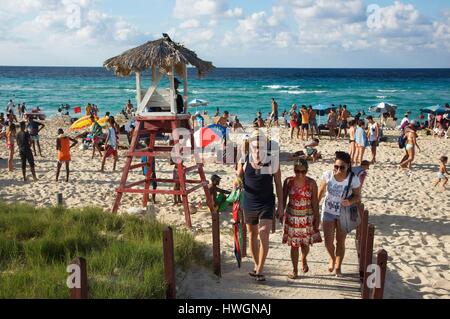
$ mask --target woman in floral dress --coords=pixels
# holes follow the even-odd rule
[[[284,219],[284,226],[283,243],[288,244],[291,248],[291,258],[293,266],[293,272],[287,276],[291,279],[298,279],[299,247],[302,251],[301,260],[303,273],[307,273],[309,269],[307,262],[307,257],[310,247],[313,243],[313,235],[319,232],[320,219],[318,197],[318,188],[316,182],[312,179],[306,176],[308,171],[308,164],[306,160],[300,159],[295,162],[294,167],[295,176],[286,179],[283,188],[284,203],[286,208]],[[289,197],[289,203],[285,205]]]

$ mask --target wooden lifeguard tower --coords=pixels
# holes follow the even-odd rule
[[[125,52],[104,62],[104,67],[114,70],[115,74],[119,76],[128,76],[134,72],[136,76],[136,91],[137,107],[135,128],[119,186],[113,208],[113,213],[117,213],[124,193],[134,193],[143,194],[143,207],[147,207],[150,194],[181,195],[185,214],[185,222],[187,226],[191,227],[190,211],[188,195],[203,187],[209,209],[213,213],[214,205],[209,195],[208,183],[205,176],[203,165],[193,151],[195,159],[195,165],[188,167],[184,167],[182,162],[178,160],[177,167],[178,178],[164,179],[152,177],[153,173],[152,167],[158,156],[170,155],[174,148],[180,146],[180,140],[177,134],[172,133],[178,128],[188,129],[191,148],[192,152],[195,146],[193,130],[190,124],[190,116],[187,112],[188,108],[188,86],[187,65],[193,65],[197,70],[200,77],[214,68],[211,62],[207,62],[198,58],[196,54],[183,46],[172,41],[168,35],[163,34],[163,38],[148,42],[140,46]],[[128,178],[131,170],[145,168],[146,174],[143,180],[129,183]],[[168,146],[156,146],[156,136],[162,133],[170,134],[174,137],[172,143]],[[144,95],[142,89],[142,75],[145,70],[151,70],[152,83]],[[181,98],[177,91],[175,73],[182,78],[184,87],[182,100],[183,112],[177,112],[177,105],[180,109]],[[169,184],[179,183],[179,190],[157,188],[149,189],[153,182]],[[169,89],[156,89],[164,77],[168,77]],[[199,180],[187,179],[186,173],[198,171]],[[144,148],[139,148],[141,139],[149,139],[149,144]],[[135,158],[139,159],[139,163],[132,163]],[[145,162],[140,162],[143,157],[147,158]],[[194,187],[188,188],[191,183]]]

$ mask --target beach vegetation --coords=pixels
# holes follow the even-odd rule
[[[40,208],[19,204],[11,205],[0,203],[0,298],[24,298],[63,299],[69,297],[69,290],[66,284],[68,276],[67,267],[75,257],[84,257],[87,261],[89,297],[94,299],[129,298],[135,299],[148,298],[165,298],[165,289],[162,240],[163,224],[135,216],[116,216],[97,208],[67,209],[62,207]],[[178,270],[185,271],[194,264],[206,264],[204,246],[194,240],[193,236],[185,231],[174,229],[175,264]]]

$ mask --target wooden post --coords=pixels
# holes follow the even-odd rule
[[[219,213],[215,210],[213,210],[211,214],[212,214],[212,229],[213,251],[213,264],[214,274],[218,276],[219,277],[221,277],[221,264],[220,243],[220,234],[219,217]]]
[[[361,222],[359,236],[359,268],[360,280],[362,281],[364,277],[365,270],[364,266],[364,262],[366,247],[366,241],[368,229],[368,218],[369,212],[365,209],[362,213],[361,218]]]
[[[147,156],[146,159],[147,162],[145,167],[147,168],[146,172],[145,185],[144,187],[147,191],[150,187],[150,180],[153,174],[153,164],[155,160],[155,156],[153,155],[151,156]],[[153,152],[155,146],[156,134],[155,132],[151,132],[150,135],[150,143],[147,147]],[[149,194],[150,193],[144,193],[143,200],[143,207],[145,208],[148,206]]]
[[[360,248],[361,230],[361,224],[357,226],[356,231],[356,237],[355,235],[356,240],[355,245],[356,243],[356,248],[358,255],[358,260],[360,257]],[[358,208],[358,213],[361,220],[362,223],[362,217],[364,213],[364,204],[361,203]]]
[[[138,107],[141,103],[142,99],[142,81],[141,74],[140,72],[136,72],[136,98]]]
[[[171,104],[170,112],[174,114],[177,114],[177,109],[176,100],[177,96],[175,92],[175,85],[174,81],[175,77],[174,71],[175,73],[174,66],[172,63],[170,74],[168,76],[170,84]]]
[[[186,188],[186,179],[185,172],[183,166],[183,161],[177,164],[178,180],[179,180],[180,190],[182,193],[182,201],[184,209],[185,219],[185,223],[187,227],[192,228],[189,203],[188,200]],[[180,153],[181,156],[181,149],[179,137],[176,131],[179,125],[178,121],[172,121],[172,127],[174,147],[179,147]]]
[[[367,270],[368,266],[373,263],[372,262],[373,253],[374,235],[375,229],[374,225],[370,224],[368,227],[368,230],[366,240],[366,246],[362,256],[364,259],[364,278],[362,288],[362,298],[365,299],[369,299],[370,295],[369,292],[369,288],[367,284],[367,281],[370,274]]]
[[[132,153],[134,152],[139,141],[140,130],[143,129],[143,124],[137,119],[135,130],[134,130],[129,152],[125,161],[123,172],[121,179],[119,188],[122,189],[125,187],[130,169],[133,159]],[[117,214],[121,201],[123,195],[123,191],[118,191],[116,197],[113,208],[112,210],[113,214]]]
[[[377,264],[379,267],[381,272],[380,275],[380,287],[376,287],[373,291],[372,299],[383,299],[384,292],[385,280],[387,268],[388,253],[383,249],[377,252]]]
[[[63,197],[62,193],[58,193],[57,196],[57,206],[62,206],[63,204]]]
[[[183,71],[183,80],[184,90],[183,94],[184,108],[184,113],[187,114],[188,112],[188,81],[187,66],[188,65],[184,64]]]
[[[80,270],[80,287],[71,288],[70,291],[70,299],[88,299],[88,289],[87,270],[87,266],[86,261],[84,258],[78,257],[73,260],[71,264],[78,265]]]
[[[155,65],[152,65],[152,85],[154,85],[156,80],[156,72],[157,70]]]
[[[163,241],[164,263],[165,274],[166,288],[166,299],[176,299],[176,286],[175,271],[174,250],[173,235],[173,231],[171,227],[166,227],[163,232]]]

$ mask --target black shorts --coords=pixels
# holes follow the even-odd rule
[[[258,211],[254,211],[248,212],[250,211],[244,210],[245,225],[246,224],[253,225],[257,225],[259,224],[261,220],[272,220],[274,216],[274,212],[275,208],[273,207],[268,207],[262,209]]]
[[[347,121],[341,121],[340,125],[340,129],[346,129],[348,128],[348,124]]]
[[[379,145],[378,141],[369,141],[369,145],[372,147],[378,147]]]
[[[307,130],[309,129],[309,124],[303,124],[301,125],[302,129]]]
[[[35,166],[33,154],[32,154],[31,150],[27,150],[27,151],[20,150],[19,153],[21,159],[21,163],[22,169],[25,169],[26,167],[27,160],[31,168]]]

